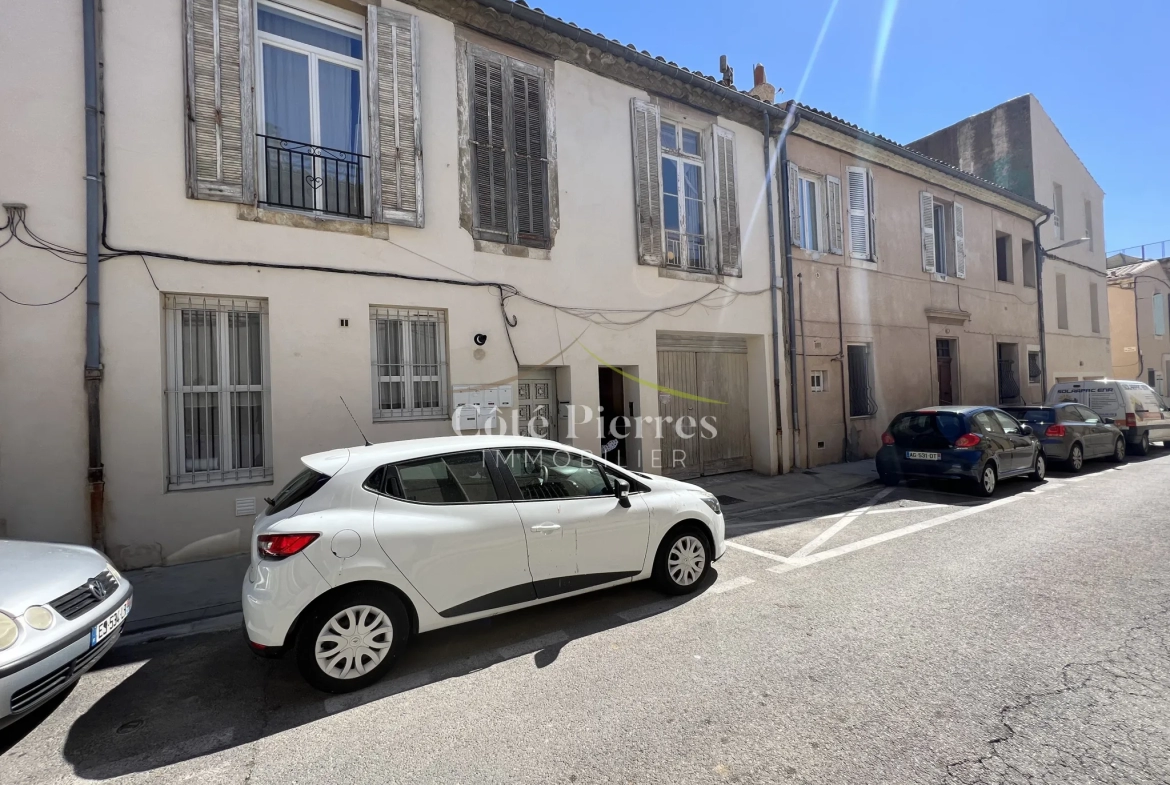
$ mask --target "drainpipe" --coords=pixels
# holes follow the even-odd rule
[[[1038,222],[1034,223],[1034,245],[1036,260],[1038,322],[1042,387],[1042,402],[1046,400],[1050,386],[1048,381],[1046,347],[1046,335],[1044,301],[1043,268],[1045,252],[1041,242],[1040,227],[1050,219],[1050,214],[1046,214]]]
[[[768,111],[763,112],[765,167],[765,181],[770,281],[770,297],[772,336],[773,391],[777,432],[783,432],[783,408],[781,392],[781,358],[777,288],[778,274],[775,241],[773,186],[773,156],[771,142],[771,117]],[[783,450],[781,441],[778,447],[779,469],[783,474]]]
[[[840,273],[841,269],[837,266],[836,273],[836,287],[839,347],[838,360],[842,371],[841,382],[841,399],[843,422],[843,450],[842,454],[843,462],[850,462],[849,443],[849,414],[845,383],[846,375],[846,349],[843,336],[843,316]]]
[[[787,138],[800,122],[799,110],[794,99],[785,106],[785,125],[780,135],[779,150],[780,183],[782,188],[781,203],[784,217],[782,234],[785,254],[784,283],[786,291],[786,308],[789,356],[789,378],[790,388],[791,422],[796,433],[800,432],[800,420],[797,378],[795,335],[795,312],[791,229],[788,218],[792,211],[789,201]],[[793,448],[793,467],[800,465],[798,450],[799,444],[795,434],[792,440]]]
[[[806,333],[804,315],[803,281],[802,274],[797,274],[799,293],[799,313],[801,352],[801,369],[800,374],[802,378],[808,378],[806,343]],[[806,420],[804,429],[806,469],[811,467],[811,445],[809,435],[809,429],[807,420],[808,412],[806,406],[805,415]],[[793,372],[794,377],[796,373],[795,366]]]
[[[99,284],[100,202],[99,135],[98,13],[97,0],[82,0],[85,110],[86,180],[86,352],[84,374],[87,404],[88,446],[87,482],[91,544],[100,550],[104,544],[104,472],[102,458],[100,418],[100,390],[103,370],[100,361]]]

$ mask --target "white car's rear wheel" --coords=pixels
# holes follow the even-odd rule
[[[697,528],[687,526],[673,531],[664,538],[657,554],[653,576],[659,588],[668,593],[678,595],[689,593],[698,589],[710,566],[711,556],[707,540]]]
[[[315,687],[327,692],[340,693],[359,689],[377,680],[388,670],[405,645],[410,633],[409,617],[402,603],[392,592],[373,588],[356,588],[335,595],[311,610],[301,627],[297,642],[298,666],[306,680]]]

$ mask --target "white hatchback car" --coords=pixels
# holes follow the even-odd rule
[[[242,587],[246,634],[253,650],[268,656],[294,650],[302,674],[314,687],[335,693],[358,689],[381,677],[414,634],[650,577],[666,592],[680,595],[698,589],[712,562],[724,554],[724,522],[718,499],[699,487],[666,478],[635,473],[559,443],[523,437],[457,436],[397,442],[316,454],[301,459],[306,468],[280,491],[254,525],[251,565]]]

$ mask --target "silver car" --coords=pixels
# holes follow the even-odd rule
[[[101,554],[89,547],[5,540],[0,540],[0,728],[10,724],[66,689],[95,664],[116,642],[131,608],[132,587]]]

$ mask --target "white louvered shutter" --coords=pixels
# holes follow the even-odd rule
[[[843,254],[843,226],[841,196],[841,182],[839,178],[830,175],[826,177],[828,194],[827,201],[828,218],[829,250],[831,254]]]
[[[936,271],[934,210],[933,197],[929,192],[921,191],[920,196],[921,228],[923,268],[925,272],[932,273]]]
[[[376,222],[422,227],[424,223],[420,102],[417,72],[417,17],[377,6],[368,6],[368,44],[367,48],[369,104],[371,132],[371,187],[373,206],[372,215]]]
[[[471,144],[475,227],[483,234],[503,242],[508,242],[507,173],[504,109],[504,82],[502,61],[475,54],[469,56],[471,84],[470,140]]]
[[[955,266],[956,276],[960,278],[966,278],[966,262],[964,216],[964,209],[962,205],[956,202],[953,206],[955,257],[956,262]]]
[[[724,275],[739,275],[741,266],[741,239],[739,219],[737,165],[734,133],[726,128],[714,125],[713,134],[715,152],[716,184],[716,210],[718,222],[719,260],[720,272]]]
[[[514,144],[515,220],[516,240],[524,245],[548,239],[547,223],[546,162],[545,157],[543,97],[543,75],[521,72],[513,62],[512,81],[512,111]]]
[[[639,264],[661,265],[663,260],[663,232],[660,141],[660,114],[658,106],[635,98],[631,100],[633,147],[633,160],[635,172],[635,198]]]
[[[787,167],[788,217],[792,246],[803,247],[799,195],[799,169],[797,165],[789,161]]]
[[[873,174],[872,170],[866,169],[867,185],[867,196],[869,227],[869,243],[870,259],[876,263],[878,261],[877,246],[877,224],[876,201],[876,192]]]
[[[253,0],[185,0],[187,151],[188,197],[233,202],[251,202],[254,185],[254,142],[252,116],[253,85],[252,46]]]
[[[871,258],[869,187],[867,171],[864,167],[847,167],[847,177],[850,248],[850,254],[853,258],[867,260]]]

